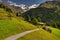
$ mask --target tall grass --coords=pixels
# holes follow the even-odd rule
[[[0,20],[0,40],[4,40],[3,39],[12,35],[20,33],[28,30],[35,29],[35,26],[31,24],[27,23],[23,21],[20,21],[16,20],[18,21],[14,20]]]
[[[48,32],[42,29],[38,30],[40,31],[36,31],[32,33],[25,35],[25,36],[18,39],[16,40],[60,40],[60,38],[59,38]]]

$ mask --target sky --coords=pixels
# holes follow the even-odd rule
[[[47,0],[0,0],[0,1],[7,2],[19,4],[23,4],[29,6],[33,5],[34,4],[40,4],[46,1]]]

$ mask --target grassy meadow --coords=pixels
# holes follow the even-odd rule
[[[58,32],[58,30],[54,29],[53,27],[52,30],[53,30],[53,32],[52,33],[50,33],[40,28],[40,30],[39,31],[35,31],[35,32],[28,34],[23,37],[22,37],[16,40],[60,40],[60,38],[56,36],[59,34],[59,33],[58,34],[55,34],[55,32]],[[56,31],[54,31],[54,30],[56,30]],[[59,31],[60,32],[60,31]],[[52,33],[53,33],[53,34]],[[54,34],[54,35],[53,35]]]
[[[16,17],[14,14],[14,13],[9,12],[4,9],[5,8],[0,8],[0,40],[2,40],[7,37],[20,33],[25,31],[34,29],[37,28],[33,25],[25,21],[21,18]]]
[[[35,29],[36,27],[34,25],[30,24],[27,22],[23,21],[19,21],[15,19],[13,20],[0,20],[0,40],[2,40],[7,37],[20,33],[25,31]]]
[[[52,34],[58,37],[59,39],[60,37],[60,30],[56,28],[48,27],[52,30]]]

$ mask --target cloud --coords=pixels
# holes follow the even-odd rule
[[[8,0],[8,3],[14,3],[12,1]]]
[[[30,6],[29,9],[38,7],[40,5],[38,4],[34,4]]]
[[[26,9],[26,5],[22,4],[18,5],[20,7],[23,9]]]
[[[8,3],[11,5],[13,5],[17,7],[22,7],[20,8],[25,9],[26,7],[26,5],[22,4],[18,5],[15,3],[9,0],[8,1]]]
[[[16,3],[12,3],[9,5],[13,5],[17,7],[21,7],[22,9],[26,9],[26,5],[22,4],[18,5]]]
[[[9,0],[8,1],[8,2],[10,5],[14,5],[17,6],[17,4]]]
[[[12,5],[19,7],[24,7],[26,5],[22,4],[18,5],[15,3],[9,0],[8,1],[8,2],[11,6]]]
[[[52,0],[45,0],[48,1],[54,1]]]
[[[3,1],[1,0],[0,0],[1,3]]]
[[[22,9],[26,9],[26,5],[22,4],[18,5],[17,4],[10,1],[7,1],[11,4],[9,5],[13,5],[17,7],[21,7]]]
[[[24,4],[21,4],[19,5],[9,0],[8,1],[8,3],[11,5],[13,5],[17,7],[20,7],[24,10],[29,9],[27,10],[38,7],[40,5],[38,4],[34,4],[28,7]]]

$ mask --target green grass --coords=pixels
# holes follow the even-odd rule
[[[25,31],[34,29],[37,28],[33,25],[29,23],[24,21],[24,20],[21,19],[16,17],[14,13],[11,13],[7,11],[3,8],[0,8],[0,40],[2,40],[7,37],[20,33]],[[14,16],[12,17],[8,17],[9,15]]]
[[[21,33],[21,32],[29,30],[37,28],[33,25],[28,23],[29,22],[15,20],[0,20],[0,40],[3,40],[5,38],[15,34]]]
[[[53,34],[59,38],[60,38],[60,30],[56,28],[48,27],[52,30],[52,34]]]
[[[43,30],[43,29],[38,30],[40,31],[36,31],[32,33],[25,35],[25,36],[18,39],[16,40],[60,40],[60,38],[57,37],[51,33],[48,32]]]

